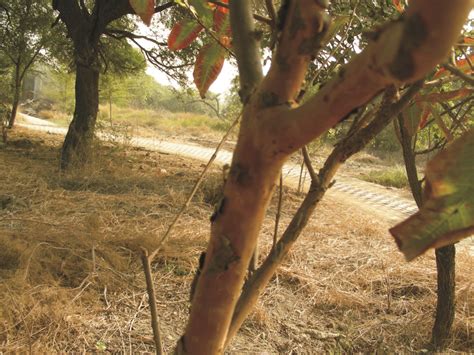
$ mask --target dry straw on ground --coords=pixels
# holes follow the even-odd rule
[[[143,150],[109,146],[98,147],[97,159],[86,169],[62,175],[57,171],[60,138],[19,130],[11,135],[11,143],[0,148],[0,352],[30,351],[35,352],[109,351],[133,353],[154,350],[145,290],[138,250],[142,245],[153,251],[157,239],[180,208],[202,168],[199,163],[181,158]],[[435,262],[431,253],[410,264],[405,263],[388,235],[386,223],[361,213],[352,204],[326,198],[283,266],[278,272],[232,346],[232,352],[273,353],[364,352],[412,352],[426,348],[433,319],[435,300]],[[182,332],[189,310],[189,288],[200,253],[205,247],[209,231],[209,217],[222,187],[222,172],[217,168],[204,184],[192,204],[178,224],[165,248],[153,264],[165,351],[170,350]],[[472,257],[459,251],[457,269],[457,310],[450,350],[469,352],[474,348],[472,282],[473,266]],[[287,189],[284,196],[280,232],[290,219],[301,198]],[[262,232],[262,248],[267,251],[271,248],[276,201],[275,197]]]

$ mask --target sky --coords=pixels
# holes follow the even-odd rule
[[[220,94],[221,97],[225,96],[231,88],[231,83],[235,76],[237,75],[238,71],[236,67],[225,60],[224,66],[219,76],[216,80],[211,86],[209,90],[216,94]],[[153,77],[161,84],[166,85],[170,85],[176,87],[178,86],[177,83],[168,78],[164,73],[159,70],[148,63],[147,73]],[[139,24],[140,32],[148,32],[146,26],[142,24]],[[474,19],[474,10],[472,10],[469,15],[470,20]],[[269,70],[269,64],[263,67],[265,73]],[[192,71],[190,71],[189,74],[190,81],[192,81]],[[467,30],[470,31],[473,29],[469,27]]]
[[[211,86],[209,90],[216,94],[221,94],[221,96],[225,96],[230,89],[232,80],[237,74],[237,68],[229,63],[228,61],[225,61],[223,68],[219,76],[216,80]],[[148,63],[147,73],[153,77],[161,84],[165,85],[169,85],[177,87],[177,84],[166,76],[163,72]],[[189,77],[192,82],[192,72],[189,72]]]

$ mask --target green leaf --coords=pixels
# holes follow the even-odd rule
[[[206,1],[200,0],[190,0],[188,1],[191,11],[195,12],[194,13],[207,28],[211,27],[213,23],[213,11],[209,5],[210,4]]]
[[[229,11],[226,7],[216,6],[213,17],[213,29],[216,33],[217,37],[228,36],[228,38],[231,34],[230,20],[229,15]],[[224,0],[223,3],[227,3],[227,0]]]
[[[448,245],[474,234],[474,130],[471,130],[455,141],[428,163],[426,170],[425,198],[422,208],[415,214],[389,231],[395,238],[399,248],[407,260],[412,260],[430,248],[437,248]]]
[[[448,142],[452,141],[452,135],[449,129],[444,122],[437,108],[433,105],[429,105],[431,110],[431,112],[434,118],[436,123],[440,129],[443,133]]]
[[[132,8],[135,12],[142,20],[149,27],[151,23],[151,19],[154,13],[155,1],[156,0],[129,0],[129,2]]]
[[[214,42],[204,46],[200,51],[197,57],[193,74],[195,84],[199,91],[201,97],[204,98],[210,86],[216,79],[222,69],[226,53],[222,46]]]
[[[423,110],[421,106],[415,103],[408,107],[402,112],[404,125],[408,133],[411,137],[415,135],[418,130],[422,116]]]
[[[202,30],[203,28],[200,24],[193,20],[186,19],[179,22],[174,25],[168,39],[167,43],[170,50],[179,50],[185,48],[190,45]]]
[[[398,12],[403,13],[404,11],[404,6],[405,8],[404,3],[400,0],[392,0],[392,3],[397,10]]]

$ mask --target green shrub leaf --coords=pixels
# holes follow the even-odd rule
[[[392,228],[390,232],[395,238],[400,249],[407,260],[412,260],[430,248],[437,248],[448,245],[474,234],[474,130],[470,130],[437,155],[434,159],[429,162],[426,169],[425,199],[422,208],[415,214],[403,222]]]
[[[189,46],[196,38],[202,30],[203,28],[200,24],[193,20],[186,19],[175,24],[172,29],[169,35],[167,43],[170,50],[178,50],[183,49]]]
[[[151,23],[151,19],[154,13],[155,1],[156,0],[129,0],[129,2],[131,6],[135,12],[142,20],[149,27]]]
[[[226,53],[224,48],[220,45],[214,42],[203,46],[197,57],[193,73],[194,81],[202,98],[204,98],[210,86],[216,79],[222,69]]]

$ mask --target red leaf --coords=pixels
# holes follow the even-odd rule
[[[422,129],[425,127],[428,121],[429,115],[430,117],[431,112],[429,108],[425,106],[423,111],[421,119],[420,118],[419,128]]]
[[[222,12],[225,13],[229,13],[229,9],[228,8],[217,4],[209,3],[210,6],[216,9],[216,11]],[[223,4],[228,4],[228,0],[221,0],[220,2]]]
[[[194,21],[190,20],[184,20],[177,23],[173,26],[172,30],[169,35],[168,40],[168,46],[170,50],[179,50],[185,48],[191,44],[196,38],[203,28],[202,26]]]
[[[438,102],[454,100],[455,99],[459,99],[467,96],[474,92],[474,90],[466,88],[461,88],[461,89],[438,93],[438,92],[431,93],[424,95],[420,95],[416,97],[415,102],[430,102],[434,103]]]
[[[132,8],[135,12],[142,20],[149,27],[151,23],[151,19],[154,13],[155,4],[155,0],[129,0],[129,2]]]
[[[224,36],[229,36],[231,35],[231,31],[229,15],[229,11],[226,7],[217,6],[214,12],[213,21],[213,28],[219,37]]]
[[[401,13],[404,12],[404,5],[401,0],[392,0],[392,2],[394,6],[397,10],[397,11]]]
[[[464,38],[464,43],[469,44],[474,44],[474,37],[466,36]]]
[[[473,72],[472,68],[470,66],[469,61],[465,58],[460,60],[456,61],[456,67],[461,70],[467,74],[469,74]],[[450,73],[445,68],[441,68],[435,73],[434,78],[438,78],[445,75]],[[474,60],[474,54],[469,55],[469,59],[472,63]]]
[[[204,98],[211,84],[215,81],[222,69],[225,58],[225,50],[218,43],[212,43],[204,46],[200,51],[197,57],[193,74],[195,84],[199,91],[201,97]]]

